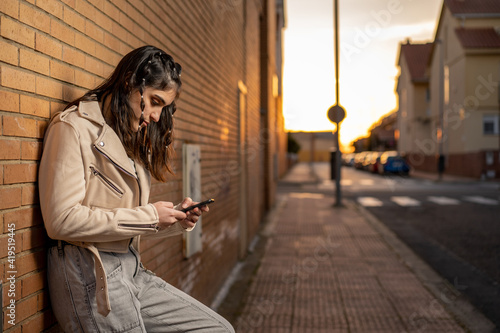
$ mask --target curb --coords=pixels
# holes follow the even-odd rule
[[[363,207],[350,201],[344,201],[345,206],[350,209],[357,210],[374,228],[382,237],[386,243],[400,258],[409,269],[414,273],[417,278],[459,323],[470,332],[475,333],[491,333],[495,332],[495,325],[472,305],[465,298],[457,289],[446,280],[437,273],[426,263],[419,257],[385,225]]]
[[[370,224],[388,246],[431,294],[435,298],[434,302],[439,302],[449,314],[468,333],[491,333],[496,332],[494,324],[481,313],[458,291],[460,286],[455,282],[454,286],[437,273],[405,244],[399,237],[367,210],[363,207],[350,200],[343,199],[343,207],[355,211]],[[278,194],[276,204],[265,216],[257,234],[249,247],[247,257],[239,261],[224,284],[211,307],[236,326],[239,317],[246,304],[245,300],[248,292],[248,286],[252,283],[260,266],[260,261],[266,252],[268,241],[274,233],[278,215],[286,205],[288,194]]]

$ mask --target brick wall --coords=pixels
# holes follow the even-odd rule
[[[252,236],[256,234],[257,228],[264,213],[263,198],[262,193],[264,190],[264,180],[262,176],[263,166],[262,152],[264,147],[262,141],[260,105],[261,88],[260,79],[260,70],[255,70],[261,68],[260,55],[261,51],[260,46],[260,16],[262,13],[262,6],[261,1],[247,1],[246,10],[247,16],[257,18],[255,19],[246,21],[245,37],[246,43],[245,47],[247,58],[245,69],[245,83],[248,89],[247,98],[248,117],[247,120],[247,148],[245,152],[249,177],[252,181],[247,182],[248,192],[248,208],[247,212],[248,224],[248,237],[247,242],[250,243]]]
[[[451,154],[445,156],[445,167],[444,174],[447,174],[455,176],[479,179],[485,178],[488,179],[492,178],[496,179],[500,178],[500,160],[499,153],[494,151],[483,151],[478,152],[459,154]],[[437,156],[425,155],[423,154],[413,153],[406,156],[412,168],[416,170],[437,174],[438,162]],[[489,159],[490,164],[486,163]]]
[[[483,177],[500,179],[500,157],[498,151],[482,151],[480,152],[457,154],[450,154],[447,158],[448,160],[446,164],[445,173],[460,176],[479,179]],[[489,154],[490,164],[487,163],[487,154]]]
[[[142,254],[145,265],[169,282],[209,305],[238,258],[240,194],[239,156],[243,153],[247,156],[247,180],[248,242],[255,235],[266,209],[271,205],[276,179],[267,175],[276,167],[283,173],[282,161],[286,153],[280,105],[269,92],[275,62],[273,52],[263,52],[262,45],[271,45],[273,41],[262,43],[261,38],[274,39],[275,29],[261,34],[262,23],[274,23],[274,18],[265,17],[267,12],[273,13],[273,0],[187,0],[183,1],[165,0],[0,0],[0,168],[0,278],[3,282],[3,327],[5,332],[56,332],[60,331],[51,311],[47,291],[45,260],[47,240],[38,204],[37,171],[45,129],[51,116],[69,102],[95,86],[110,73],[125,53],[144,44],[152,44],[167,50],[183,67],[183,90],[176,115],[175,174],[166,184],[153,183],[151,201],[164,200],[176,202],[182,200],[182,179],[181,150],[183,142],[200,144],[202,151],[202,191],[218,199],[203,220],[203,251],[186,260],[182,256],[182,237],[143,242]],[[239,147],[238,80],[247,86],[247,133],[244,153]],[[9,323],[10,300],[15,300],[15,327]],[[270,107],[272,116],[264,118],[260,110]]]
[[[406,156],[406,158],[412,169],[425,172],[432,173],[437,173],[438,163],[437,156],[431,155],[426,155],[419,153],[411,153]]]

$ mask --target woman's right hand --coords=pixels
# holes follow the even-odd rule
[[[171,202],[160,201],[153,203],[158,213],[159,218],[158,229],[161,230],[165,229],[171,226],[175,223],[182,220],[186,219],[187,215],[183,212],[179,210],[174,209],[174,204]]]

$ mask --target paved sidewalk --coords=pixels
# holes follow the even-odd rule
[[[332,208],[333,198],[320,193],[311,193],[298,190],[300,183],[313,183],[317,181],[307,162],[295,166],[284,179],[288,186],[282,184],[277,206],[261,233],[253,254],[249,256],[249,265],[243,264],[228,295],[218,308],[219,312],[231,321],[238,332],[350,332],[494,332],[492,324],[466,302],[456,290],[438,276],[384,226],[364,210],[349,202],[344,202],[345,206],[340,208]]]

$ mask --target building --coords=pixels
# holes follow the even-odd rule
[[[385,151],[396,150],[398,130],[397,129],[398,113],[394,111],[382,117],[370,127],[368,137],[360,137],[352,141],[351,145],[356,153],[364,151]]]
[[[387,151],[396,149],[396,144],[397,112],[391,112],[383,117],[369,129],[370,137],[369,135],[370,146],[369,150],[374,151]]]
[[[354,152],[357,153],[365,151],[370,151],[371,145],[370,138],[368,137],[359,137],[352,142],[351,145],[354,149]]]
[[[285,22],[284,0],[208,1],[59,0],[47,1],[29,1],[9,0],[0,2],[0,214],[3,229],[0,238],[0,278],[3,282],[3,332],[25,332],[59,331],[50,307],[47,290],[45,263],[47,240],[38,204],[37,171],[45,128],[53,114],[107,77],[124,54],[144,44],[156,45],[170,53],[183,67],[183,90],[177,107],[174,169],[176,173],[166,184],[153,182],[151,201],[161,200],[179,202],[191,189],[186,184],[190,170],[188,151],[196,153],[200,176],[194,192],[202,198],[214,197],[216,201],[203,219],[198,232],[184,239],[180,236],[163,241],[143,242],[141,251],[144,264],[164,279],[209,305],[238,260],[244,257],[267,210],[273,206],[277,179],[286,169],[286,143],[281,106],[282,50],[282,32]],[[10,301],[15,302],[16,321],[9,323],[7,315]],[[14,262],[13,284],[7,281],[8,265]],[[13,253],[9,253],[8,245],[15,241]],[[11,294],[4,292],[11,286],[15,286]]]
[[[500,71],[500,32],[497,27],[500,26],[500,3],[496,1],[482,0],[444,0],[433,44],[401,44],[398,60],[400,72],[396,89],[399,100],[398,118],[400,141],[399,150],[407,154],[410,162],[415,169],[476,178],[500,178],[499,99],[498,86]],[[423,66],[427,57],[427,65]]]
[[[325,131],[323,132],[290,132],[290,134],[297,142],[300,146],[300,150],[298,153],[298,162],[329,162],[331,158],[331,153],[334,149],[335,145],[334,136],[331,131]]]
[[[419,143],[430,138],[432,134],[430,123],[430,101],[429,78],[427,72],[427,68],[432,48],[432,43],[420,44],[412,44],[408,41],[400,46],[400,54],[397,65],[400,67],[400,75],[398,79],[396,89],[399,99],[399,109],[397,113],[398,151],[405,154],[410,158],[420,150]],[[430,171],[435,169],[434,157],[432,155],[432,161],[429,161]]]

